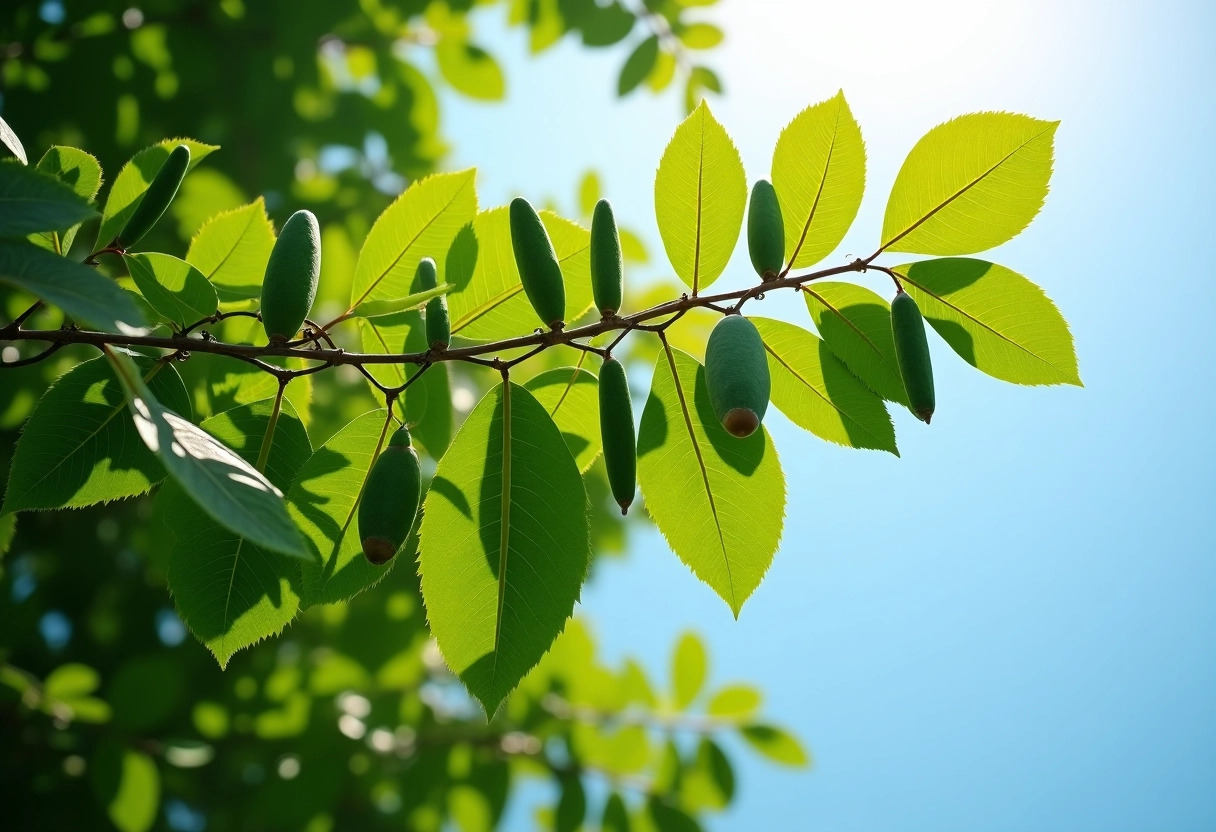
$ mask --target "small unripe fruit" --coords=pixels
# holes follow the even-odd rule
[[[911,411],[928,425],[935,410],[935,395],[932,366],[923,318],[916,301],[908,294],[900,289],[891,305],[891,320],[897,361],[908,397]]]
[[[316,218],[310,211],[302,210],[292,215],[284,225],[270,255],[267,265],[261,293],[261,315],[264,328],[270,341],[281,343],[289,340],[297,334],[309,313],[316,294],[321,262],[320,230]]]
[[[450,342],[450,317],[447,304],[446,296],[439,296],[428,301],[425,308],[425,330],[427,342],[432,350],[446,350]],[[437,268],[433,258],[425,257],[420,261],[417,271],[417,277],[420,289],[424,291],[434,289],[438,285]]]
[[[602,365],[599,380],[599,399],[601,434],[606,469],[613,496],[621,507],[622,515],[626,514],[634,498],[636,487],[636,439],[629,385],[623,365],[613,358],[608,358]]]
[[[594,300],[597,307],[604,316],[614,315],[621,309],[623,293],[623,260],[619,235],[611,204],[604,198],[596,203],[593,215],[590,242],[590,268]]]
[[[172,202],[189,167],[191,156],[189,146],[182,144],[173,149],[155,176],[138,204],[114,242],[118,248],[125,249],[135,244],[152,228]]]
[[[773,280],[780,274],[784,261],[784,227],[780,208],[776,193],[770,182],[760,179],[753,185],[748,212],[748,242],[750,259],[758,275],[764,280]]]
[[[561,270],[553,245],[539,216],[526,199],[517,196],[510,205],[510,223],[513,251],[525,294],[543,323],[557,330],[564,325],[565,311],[565,291]]]
[[[418,457],[411,445],[409,431],[402,426],[392,436],[370,470],[364,488],[358,510],[358,530],[364,554],[371,563],[379,565],[391,560],[407,539],[414,525],[419,507],[421,491],[421,475]]]
[[[740,315],[726,315],[716,324],[708,339],[705,364],[706,380],[711,406],[727,432],[737,437],[748,437],[759,427],[768,406],[771,385],[767,357],[761,336],[753,323]]]

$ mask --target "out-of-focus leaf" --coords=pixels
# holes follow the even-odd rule
[[[602,195],[602,188],[599,176],[595,171],[587,171],[580,180],[579,191],[579,202],[580,212],[583,217],[591,217],[596,204]]]
[[[724,40],[724,33],[720,28],[712,24],[703,22],[690,24],[680,27],[677,31],[677,36],[686,47],[692,49],[708,49],[719,45]]]
[[[600,5],[592,3],[586,4],[586,9],[582,14],[579,21],[584,46],[597,47],[610,46],[623,40],[633,30],[636,19],[635,15],[618,0],[614,0],[608,4]]]
[[[146,832],[155,822],[160,802],[160,777],[155,762],[146,753],[124,748],[111,741],[98,745],[90,764],[95,791],[111,821],[122,832]]]
[[[645,39],[631,52],[623,66],[618,81],[618,96],[624,96],[631,92],[647,78],[654,68],[659,54],[659,40],[657,35],[652,35]]]
[[[445,80],[455,89],[465,95],[478,100],[499,100],[504,97],[506,84],[502,70],[493,56],[480,47],[461,38],[443,37],[435,49],[438,66]]]
[[[576,774],[562,778],[561,791],[556,810],[554,828],[555,832],[576,832],[581,827],[586,816],[586,795],[580,778]]]
[[[741,735],[751,747],[770,760],[787,766],[802,767],[809,765],[810,759],[796,738],[782,729],[770,725],[754,724],[740,729]]]
[[[759,690],[749,685],[736,684],[727,686],[720,689],[711,697],[706,707],[706,712],[709,716],[725,719],[739,719],[748,718],[754,715],[761,705],[762,697]]]
[[[683,710],[689,707],[701,691],[707,676],[708,660],[703,641],[694,633],[690,631],[682,635],[675,648],[672,658],[671,670],[674,704],[677,709]]]

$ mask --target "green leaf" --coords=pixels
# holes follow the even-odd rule
[[[679,789],[682,805],[691,810],[701,811],[705,810],[720,811],[726,808],[733,798],[735,791],[735,777],[731,764],[722,749],[708,737],[703,737],[698,744],[695,762],[684,774]]]
[[[282,631],[298,612],[300,581],[297,563],[253,544],[201,512],[192,511],[188,497],[173,483],[157,495],[156,510],[168,526],[175,540],[168,563],[167,580],[180,616],[195,637],[211,651],[222,669],[236,652]],[[248,464],[256,463],[270,420],[274,402],[267,400],[229,410],[204,421],[200,426],[238,453]],[[266,464],[266,478],[279,489],[287,489],[303,464],[310,458],[312,451],[308,436],[289,402],[283,401]]]
[[[613,791],[606,801],[600,826],[601,832],[631,832],[631,828],[627,809],[624,802],[619,793]]]
[[[246,300],[260,297],[262,283],[269,256],[275,241],[274,228],[266,213],[263,199],[259,197],[253,203],[216,215],[203,224],[191,241],[186,257],[187,262],[193,265],[213,283],[221,301],[228,302]]]
[[[738,719],[749,718],[755,714],[761,706],[762,696],[759,690],[749,685],[736,684],[727,686],[720,689],[711,697],[705,711],[709,716],[722,719]]]
[[[557,425],[568,448],[575,459],[581,473],[585,474],[602,451],[599,419],[598,380],[594,374],[578,367],[562,367],[543,372],[525,382],[524,386],[537,400]]]
[[[972,258],[944,258],[896,267],[906,291],[913,296],[927,321],[964,360],[989,375],[1008,382],[1027,385],[1082,384],[1072,338],[1068,325],[1056,306],[1039,287],[1021,275],[1003,266]]]
[[[109,739],[98,745],[90,764],[94,788],[112,823],[122,832],[147,832],[155,823],[160,802],[160,777],[155,762],[145,753],[124,748]]]
[[[708,672],[708,660],[704,644],[696,634],[690,631],[681,636],[672,655],[671,670],[674,705],[677,710],[686,710],[697,697],[703,688]]]
[[[655,65],[659,54],[659,39],[657,35],[652,35],[639,43],[627,58],[622,68],[618,81],[618,96],[622,97],[633,91],[637,87],[649,76]]]
[[[386,410],[374,410],[356,418],[315,451],[296,476],[287,497],[290,514],[304,535],[311,559],[302,564],[301,606],[344,602],[381,580],[396,562],[396,558],[384,566],[375,566],[364,557],[357,529],[356,509],[369,472],[383,442],[388,424]]]
[[[64,231],[95,215],[94,208],[71,187],[53,176],[14,161],[0,161],[0,237],[24,237],[32,233]]]
[[[99,247],[107,245],[117,237],[141,200],[145,192],[173,149],[180,144],[188,145],[191,154],[188,172],[218,147],[186,138],[175,138],[162,141],[138,152],[125,164],[114,181],[107,198],[98,235]]]
[[[111,280],[87,266],[57,255],[25,242],[0,241],[0,281],[27,292],[59,308],[68,316],[83,324],[108,332],[140,335],[145,324],[144,316],[134,300]]]
[[[68,663],[55,668],[46,678],[43,685],[43,693],[51,699],[66,700],[90,694],[97,690],[100,684],[100,676],[93,667],[79,663]]]
[[[398,400],[398,411],[411,428],[415,444],[419,445],[436,460],[442,456],[451,440],[453,425],[449,369],[445,361],[430,367],[419,381],[413,383]],[[396,353],[425,352],[428,348],[422,316],[415,310],[359,321],[362,350],[371,353]],[[412,364],[369,364],[364,367],[377,381],[387,386],[399,386],[418,372],[419,366]]]
[[[740,733],[750,746],[768,759],[781,764],[794,767],[804,767],[810,764],[809,757],[796,738],[783,730],[772,725],[754,724],[740,729]]]
[[[736,617],[747,599],[761,581],[777,549],[785,510],[785,481],[769,432],[763,428],[744,440],[731,436],[720,426],[710,403],[703,366],[688,354],[670,348],[659,355],[650,394],[642,415],[638,441],[638,478],[648,512],[676,554],[729,605]]]
[[[452,334],[468,340],[485,341],[525,334],[537,328],[536,315],[524,293],[512,248],[508,207],[502,206],[478,214],[476,220],[458,234],[448,258],[446,278],[458,288],[448,297],[452,321]],[[547,210],[539,213],[554,246],[565,282],[567,322],[576,321],[591,308],[593,302],[590,275],[590,231]]]
[[[39,172],[54,177],[67,186],[87,202],[91,203],[99,190],[102,180],[102,171],[99,163],[95,157],[79,149],[62,146],[51,146],[35,167]],[[65,255],[70,249],[79,228],[77,223],[61,233],[54,231],[37,234],[32,239],[36,244],[57,254]]]
[[[852,283],[832,282],[815,282],[804,287],[804,297],[810,314],[829,349],[867,386],[885,399],[907,406],[907,396],[897,363],[891,326],[890,307],[887,301],[870,290]]]
[[[701,827],[694,818],[680,808],[664,803],[658,795],[650,795],[647,804],[647,811],[651,822],[656,832],[701,832]]]
[[[371,300],[362,302],[352,310],[351,315],[366,318],[377,318],[405,311],[415,310],[424,307],[430,299],[448,294],[456,287],[450,283],[443,283],[431,289],[413,293],[399,299],[383,300]]]
[[[561,792],[556,810],[554,828],[555,832],[576,832],[581,828],[587,813],[587,804],[585,792],[580,778],[576,774],[563,777],[561,781]]]
[[[506,85],[503,72],[494,57],[482,48],[459,37],[442,37],[435,49],[436,59],[441,75],[453,88],[465,95],[478,100],[495,101],[504,98]]]
[[[676,57],[672,53],[661,49],[652,70],[646,80],[648,88],[655,93],[661,92],[667,88],[674,78],[677,65]]]
[[[889,197],[882,232],[882,250],[939,255],[973,254],[1002,244],[1020,233],[1038,213],[1045,199],[1052,170],[1054,133],[1059,124],[1012,113],[988,112],[965,115],[931,129],[912,149],[900,170]]]
[[[487,394],[468,417],[437,469],[426,499],[420,537],[419,572],[431,630],[446,661],[490,715],[557,638],[571,614],[589,565],[590,551],[587,497],[578,469],[557,428],[544,409],[522,386],[502,384]]]
[[[680,41],[689,49],[707,49],[715,47],[723,41],[724,33],[720,28],[712,24],[702,22],[689,24],[678,28],[677,33]]]
[[[808,267],[824,259],[840,244],[856,216],[865,188],[865,149],[860,129],[841,91],[834,97],[804,109],[783,130],[777,142],[772,161],[772,181],[778,197],[785,229],[786,262],[793,268]]]
[[[308,557],[299,534],[288,515],[279,489],[228,447],[159,402],[151,395],[132,361],[125,355],[106,350],[121,382],[140,437],[160,458],[166,469],[197,505],[227,528],[268,549],[286,554]]]
[[[20,163],[24,165],[28,165],[28,159],[23,146],[19,138],[3,118],[0,118],[0,144],[13,154]]]
[[[636,20],[634,13],[625,7],[619,0],[604,5],[586,4],[585,10],[580,11],[579,27],[582,32],[582,39],[585,46],[596,47],[609,46],[617,43],[627,37],[634,27]]]
[[[898,455],[893,425],[882,399],[858,380],[818,337],[797,326],[773,319],[751,318],[764,340],[772,382],[771,401],[794,423],[825,440],[849,447],[884,450]]]
[[[127,415],[124,391],[107,362],[99,358],[80,363],[49,387],[36,406],[16,444],[2,513],[36,509],[75,508],[143,494],[167,475],[156,455],[142,442],[133,422]],[[190,413],[190,400],[178,372],[171,364],[157,362],[150,358],[137,358],[134,363],[156,397],[175,410]]]
[[[351,308],[355,307],[367,300],[400,298],[410,294],[419,261],[427,255],[435,259],[441,275],[445,274],[445,258],[455,236],[476,214],[475,168],[459,172],[433,175],[412,183],[379,217],[373,225],[360,252],[352,285]]]
[[[724,270],[739,236],[747,197],[746,179],[739,153],[723,127],[713,116],[703,101],[678,128],[663,154],[655,179],[655,211],[661,237],[670,261],[680,279],[696,293],[712,284]]]
[[[596,204],[602,195],[602,188],[598,174],[594,171],[586,171],[580,181],[578,197],[580,212],[583,217],[591,217]]]
[[[217,292],[203,273],[189,263],[167,254],[155,253],[141,253],[127,257],[130,275],[144,298],[155,311],[180,329],[215,313],[218,307]]]
[[[649,256],[645,245],[639,236],[630,230],[623,228],[618,229],[624,261],[643,264],[649,262]]]

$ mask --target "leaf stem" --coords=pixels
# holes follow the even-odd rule
[[[280,413],[285,390],[290,379],[280,379],[278,389],[257,460],[255,467],[258,472],[264,474]]]

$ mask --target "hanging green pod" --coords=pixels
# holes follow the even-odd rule
[[[180,144],[173,149],[149,185],[135,209],[114,241],[116,247],[124,250],[136,244],[157,222],[172,202],[189,168],[191,153],[188,145]]]
[[[395,431],[371,468],[365,483],[358,510],[358,530],[364,554],[371,563],[379,565],[391,560],[407,539],[414,525],[419,508],[421,492],[421,475],[418,457],[412,446],[408,429],[401,427]]]
[[[715,414],[727,432],[737,437],[748,437],[760,426],[769,402],[771,383],[766,353],[761,336],[753,323],[741,315],[733,314],[721,318],[712,331],[707,343],[705,358],[705,373],[710,402]]]
[[[605,199],[600,199],[595,206],[592,220],[590,242],[590,268],[594,301],[603,316],[613,316],[621,310],[623,296],[623,260],[619,235],[611,203]]]
[[[911,411],[928,425],[935,410],[935,394],[932,366],[923,317],[914,299],[901,289],[891,303],[891,320],[897,361],[907,394]]]
[[[599,405],[601,434],[605,464],[612,493],[625,515],[632,503],[636,492],[636,438],[631,399],[627,377],[623,364],[610,356],[602,365],[599,378]]]
[[[540,217],[526,199],[517,196],[510,204],[510,222],[513,251],[524,292],[544,325],[558,330],[564,325],[565,311],[565,288],[559,263],[552,243]]]
[[[309,210],[301,210],[293,214],[284,225],[268,259],[261,294],[261,314],[263,326],[270,341],[281,343],[289,340],[297,334],[308,315],[315,297],[319,278],[321,258],[320,230],[315,216]]]

